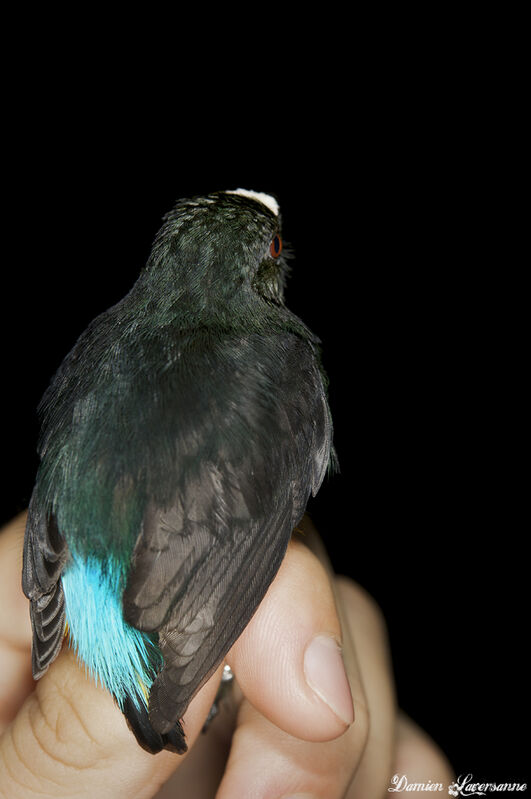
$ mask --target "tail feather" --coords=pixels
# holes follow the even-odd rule
[[[184,732],[181,723],[177,722],[172,730],[163,734],[156,732],[150,723],[147,708],[142,704],[138,705],[128,696],[123,703],[123,713],[140,746],[150,753],[155,754],[164,749],[180,754],[186,753],[187,749]]]

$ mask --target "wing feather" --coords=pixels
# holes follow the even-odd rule
[[[264,350],[255,352],[253,362],[259,365],[258,388],[253,396],[252,377],[247,375],[245,385],[232,380],[234,394],[221,392],[215,399],[215,411],[197,421],[202,436],[188,432],[194,446],[194,459],[181,458],[188,468],[176,477],[176,492],[168,508],[151,503],[146,511],[141,534],[137,540],[124,599],[125,620],[143,631],[157,631],[165,665],[150,689],[150,722],[159,733],[168,733],[184,713],[192,697],[214,671],[252,617],[280,566],[294,526],[302,518],[309,495],[318,490],[330,458],[332,429],[322,378],[312,346],[293,336],[274,341],[275,361],[269,364]],[[238,413],[238,435],[234,435],[234,423],[220,429],[219,421]],[[268,391],[264,391],[264,378],[269,381]]]
[[[38,679],[44,674],[61,649],[65,627],[65,602],[60,576],[68,554],[66,543],[58,531],[53,516],[46,516],[41,509],[35,490],[29,505],[24,547],[22,585],[24,593],[30,600],[30,615],[33,636],[32,657],[33,678]]]

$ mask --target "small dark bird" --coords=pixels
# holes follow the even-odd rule
[[[250,620],[280,566],[292,531],[303,515],[310,494],[317,493],[332,457],[332,427],[317,339],[283,303],[287,263],[282,244],[278,204],[271,196],[240,189],[179,201],[165,217],[145,267],[126,297],[92,321],[63,362],[41,400],[40,464],[29,508],[24,547],[23,589],[29,600],[33,634],[33,675],[38,680],[60,652],[65,635],[90,675],[113,695],[142,747],[153,753],[165,748],[182,754],[187,749],[181,721],[189,702],[218,666]]]

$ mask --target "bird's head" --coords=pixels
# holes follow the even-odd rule
[[[282,245],[280,216],[278,204],[272,196],[241,189],[232,191],[216,192],[200,197],[180,200],[164,218],[164,223],[156,238],[144,273],[153,289],[164,292],[167,300],[172,300],[168,293],[175,292],[174,301],[182,305],[186,303],[197,313],[217,315],[221,309],[251,307],[258,301],[282,305],[285,279],[287,271],[286,252]]]

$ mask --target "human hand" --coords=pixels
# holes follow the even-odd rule
[[[205,736],[199,733],[218,690],[222,666],[196,695],[183,718],[190,751],[181,757],[165,751],[153,756],[141,750],[110,695],[91,681],[67,646],[37,685],[31,679],[31,635],[27,602],[20,588],[24,518],[22,514],[0,533],[0,793],[11,799],[27,799],[36,795],[141,799],[179,797],[190,799],[279,799],[297,794],[325,799],[377,799],[386,795],[393,773],[407,774],[410,782],[446,782],[453,778],[448,764],[428,737],[397,712],[384,621],[373,600],[349,579],[333,577],[312,524],[305,520],[302,535],[295,535],[278,574],[253,619],[226,657],[238,681]],[[343,659],[333,642],[341,640]]]

